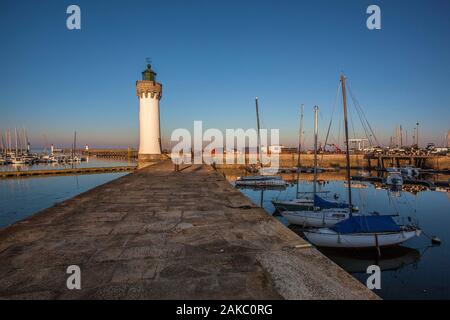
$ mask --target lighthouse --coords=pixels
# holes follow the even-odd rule
[[[150,64],[148,64],[146,69],[142,73],[142,80],[138,80],[136,83],[136,93],[139,99],[139,113],[140,137],[138,159],[140,161],[153,161],[162,159],[160,128],[159,102],[162,95],[162,85],[156,81],[156,74],[152,69]]]

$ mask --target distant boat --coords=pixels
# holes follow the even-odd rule
[[[258,175],[239,177],[235,182],[235,186],[245,186],[268,187],[285,187],[286,183],[281,176],[274,175],[272,174],[278,172],[272,168],[266,168],[260,167]],[[258,98],[255,98],[256,112],[257,123],[258,145],[258,163],[262,166],[260,159],[261,153],[261,146],[259,112],[258,102]]]
[[[65,161],[69,163],[77,163],[82,161],[80,157],[76,156],[71,157],[66,158],[66,160]]]
[[[55,156],[51,155],[43,155],[43,157],[42,155],[38,161],[44,163],[57,163],[58,161],[58,160]]]
[[[10,159],[10,163],[14,165],[23,164],[25,164],[26,163],[24,159],[20,157],[14,157]]]

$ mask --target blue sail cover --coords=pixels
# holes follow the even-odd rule
[[[364,233],[387,232],[393,232],[400,231],[400,228],[393,219],[392,216],[386,215],[382,216],[352,216],[334,225],[331,229],[338,233],[344,234],[357,233]]]
[[[347,208],[350,206],[346,203],[344,203],[334,202],[328,201],[322,198],[317,195],[314,195],[314,206],[319,207],[324,209],[337,208]]]

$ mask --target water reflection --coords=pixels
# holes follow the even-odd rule
[[[132,160],[123,159],[123,160],[112,159],[91,157],[86,157],[87,161],[70,163],[35,163],[30,165],[28,164],[18,164],[0,165],[0,171],[18,171],[41,170],[54,170],[59,169],[82,168],[109,167],[125,166],[129,166],[136,165],[136,161]]]
[[[450,191],[444,188],[437,188],[435,192],[423,186],[414,186],[406,185],[398,189],[387,188],[380,183],[358,182],[362,184],[352,188],[352,194],[355,204],[360,208],[360,212],[376,211],[385,214],[397,214],[404,219],[410,218],[418,221],[423,233],[420,237],[411,239],[401,246],[389,248],[383,248],[379,259],[375,250],[351,250],[319,249],[326,255],[364,284],[369,276],[366,272],[368,265],[378,264],[382,271],[382,289],[374,291],[384,299],[450,299],[450,277],[448,273],[450,269],[450,233],[447,228],[450,224]],[[271,200],[286,200],[296,198],[296,175],[282,175],[292,184],[284,190],[265,189],[261,190],[243,188],[239,189],[254,202],[262,207],[270,214],[275,216],[281,223],[288,225],[287,221],[276,212]],[[344,174],[333,172],[320,174],[319,178],[321,182],[318,187],[319,192],[325,192],[331,197],[335,194],[343,199],[347,199],[347,189],[344,182]],[[308,175],[303,174],[298,187],[300,191],[306,194],[312,190],[312,183]],[[442,241],[441,246],[432,246],[430,237],[437,235]],[[293,225],[288,227],[301,236],[301,230]],[[442,178],[431,177],[441,181]]]
[[[362,273],[366,274],[367,268],[371,265],[378,265],[382,271],[397,271],[409,265],[413,265],[417,268],[417,263],[420,261],[421,255],[420,251],[416,249],[403,246],[399,246],[393,247],[384,248],[380,258],[374,251],[366,250],[357,251],[353,250],[336,250],[325,248],[321,248],[320,251],[333,260],[333,261],[346,270],[351,273]]]
[[[39,177],[35,178],[26,178],[4,179],[0,180],[0,228],[1,228],[23,219],[41,210],[79,194],[99,185],[127,174],[121,172],[119,173],[113,173],[86,175]]]

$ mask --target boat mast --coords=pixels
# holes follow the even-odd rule
[[[303,122],[303,114],[304,106],[302,103],[301,108],[300,124],[299,131],[298,151],[297,168],[297,179],[296,196],[298,199],[299,187],[300,167],[301,163],[300,159],[302,142]]]
[[[1,152],[4,153],[4,148],[5,150],[3,139],[3,133],[1,129],[0,131],[1,143],[2,149],[1,147]]]
[[[76,130],[74,133],[74,138],[72,152],[72,160],[73,160],[75,156],[76,140]]]
[[[350,169],[350,165],[349,144],[348,127],[347,110],[346,97],[345,78],[343,74],[341,74],[340,78],[342,85],[343,108],[344,112],[344,126],[345,130],[346,148],[346,169],[348,188],[348,193],[349,211],[349,215],[352,216],[352,203],[351,188]]]
[[[9,128],[8,133],[8,138],[9,152],[11,155],[12,151],[12,139],[11,132],[11,128]]]
[[[261,146],[260,129],[259,110],[258,101],[258,97],[256,97],[255,100],[256,109],[257,125],[257,143],[258,161],[261,167],[262,167],[262,162],[260,158],[261,156]]]
[[[17,159],[18,153],[18,148],[17,133],[17,128],[15,128],[15,155]]]
[[[31,148],[30,143],[28,139],[28,137],[26,129],[24,127],[24,132],[26,144],[27,151],[28,155],[31,151]]]
[[[6,134],[7,146],[7,153],[10,153],[11,151],[11,137],[10,139],[11,130],[9,127],[8,129],[5,134]]]
[[[317,176],[317,148],[318,142],[317,144],[318,136],[318,106],[314,106],[314,175],[313,192],[314,198],[316,194]]]
[[[299,133],[298,150],[297,168],[300,168],[300,164],[301,164],[300,158],[302,142],[303,124],[303,114],[304,106],[302,103],[301,108],[300,124]]]

